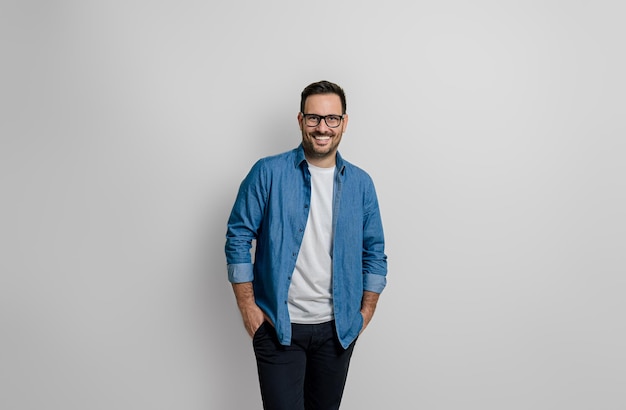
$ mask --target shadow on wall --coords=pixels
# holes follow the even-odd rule
[[[202,330],[199,336],[202,342],[199,348],[203,358],[203,372],[206,376],[205,400],[208,408],[233,409],[260,408],[261,404],[256,371],[256,366],[250,338],[245,331],[227,275],[224,247],[227,221],[240,181],[236,180],[231,187],[216,187],[206,206],[207,211],[197,243],[197,269],[193,292],[199,298],[193,315]]]
[[[196,230],[199,236],[193,241],[197,246],[194,263],[196,267],[191,292],[196,300],[191,315],[200,330],[195,336],[199,341],[198,349],[202,358],[202,364],[206,369],[201,370],[206,387],[202,401],[206,408],[227,409],[242,409],[261,408],[261,399],[258,384],[256,365],[251,340],[245,330],[227,275],[226,262],[224,250],[227,221],[241,182],[256,161],[262,157],[279,153],[295,148],[301,142],[296,120],[297,106],[290,117],[286,118],[281,113],[265,118],[260,126],[250,127],[262,130],[260,138],[245,134],[237,136],[242,140],[241,151],[230,157],[221,159],[219,174],[207,190],[205,204],[200,208],[207,211],[199,215],[201,227]]]

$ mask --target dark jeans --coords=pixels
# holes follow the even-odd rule
[[[255,333],[253,343],[257,364],[260,386],[264,409],[269,410],[328,410],[339,409],[355,341],[346,350],[339,344],[333,321],[325,323],[312,325],[292,324],[292,345],[284,346],[279,343],[273,326],[266,321]]]

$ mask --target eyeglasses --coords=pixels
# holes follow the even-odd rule
[[[326,125],[330,128],[334,128],[338,127],[341,123],[345,115],[328,115],[324,116],[313,114],[303,114],[305,126],[306,125],[310,127],[315,127],[319,125],[321,120],[324,119]]]

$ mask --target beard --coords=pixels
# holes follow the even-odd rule
[[[339,142],[341,138],[341,134],[335,133],[312,133],[308,134],[303,134],[303,146],[306,154],[312,157],[323,158],[331,155],[335,155]]]

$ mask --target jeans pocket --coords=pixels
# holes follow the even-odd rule
[[[267,323],[267,321],[264,321],[256,330],[253,336],[253,340],[256,339],[261,336],[261,334],[264,330],[265,327]]]

